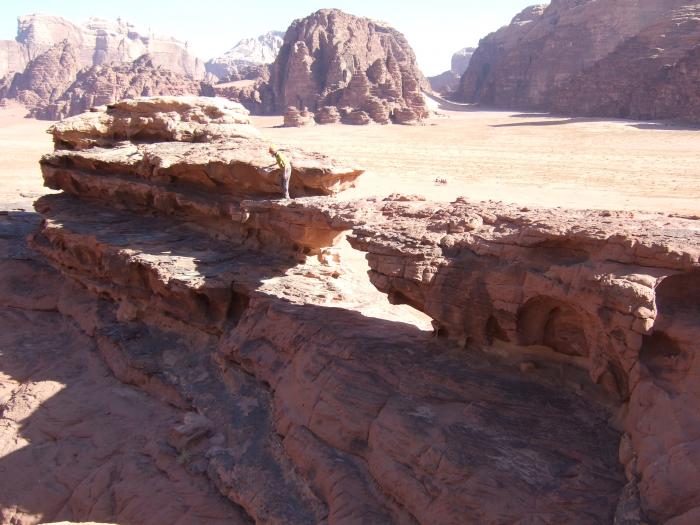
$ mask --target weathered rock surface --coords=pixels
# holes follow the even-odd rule
[[[130,209],[154,209],[165,214],[173,214],[206,224],[211,233],[236,237],[262,220],[240,201],[253,197],[273,197],[280,194],[280,182],[274,159],[268,152],[269,143],[259,137],[259,132],[250,123],[248,112],[238,104],[221,99],[186,97],[154,97],[123,101],[99,112],[88,113],[59,122],[52,129],[57,150],[42,159],[41,165],[46,184],[55,189]],[[324,155],[291,148],[285,152],[293,167],[290,188],[291,195],[332,195],[352,185],[363,172],[361,168],[343,165]],[[281,228],[292,242],[303,248],[318,249],[325,246],[340,233],[332,229],[316,238],[307,227],[280,208],[265,223],[270,236]],[[317,230],[322,229],[320,217]]]
[[[700,504],[700,491],[697,486],[700,469],[685,462],[699,451],[700,392],[694,382],[699,372],[696,337],[700,330],[697,306],[700,295],[700,221],[676,219],[660,214],[629,217],[627,213],[521,210],[497,204],[477,204],[459,200],[447,208],[403,202],[384,203],[380,220],[374,217],[364,226],[355,228],[348,238],[353,246],[368,252],[371,281],[395,302],[409,304],[433,317],[437,332],[466,344],[492,344],[497,352],[528,356],[530,346],[547,347],[550,358],[587,367],[592,380],[604,386],[621,401],[620,423],[626,434],[619,450],[633,494],[638,488],[642,514],[656,522],[690,523]]]
[[[39,101],[31,112],[37,118],[49,120],[57,120],[82,113],[94,107],[115,103],[120,100],[145,96],[153,96],[214,95],[212,88],[206,84],[155,65],[152,56],[144,56],[133,62],[116,65],[101,65],[79,72],[74,82],[58,97],[45,98],[40,95]]]
[[[0,77],[12,72],[22,72],[28,62],[44,53],[52,47],[66,40],[75,50],[80,68],[90,67],[103,64],[131,62],[146,54],[152,54],[156,65],[164,67],[176,73],[198,79],[204,79],[204,64],[188,52],[187,44],[171,38],[140,34],[133,25],[121,20],[115,22],[91,17],[85,24],[77,25],[61,17],[41,14],[30,14],[18,18],[17,38],[13,41],[0,41]]]
[[[282,111],[289,106],[308,107],[313,111],[327,105],[350,108],[366,112],[366,106],[374,96],[389,104],[390,109],[411,108],[420,119],[428,115],[420,90],[428,84],[417,67],[414,53],[401,33],[381,23],[347,14],[336,9],[324,9],[292,24],[285,35],[284,43],[271,69],[270,92],[272,110]]]
[[[247,524],[249,520],[245,512],[220,495],[202,472],[184,468],[184,457],[168,440],[169,433],[183,424],[182,411],[118,380],[98,352],[96,340],[58,310],[73,312],[85,328],[87,320],[98,315],[103,303],[47,265],[38,254],[26,246],[26,237],[41,223],[38,215],[24,212],[4,212],[0,217],[0,342],[3,351],[0,369],[0,494],[0,524],[31,525],[63,520],[145,524],[178,523]]]
[[[670,12],[662,21],[644,29],[620,45],[610,54],[574,77],[552,94],[551,107],[558,111],[589,116],[606,116],[642,119],[659,119],[670,118],[700,122],[700,4],[689,4]]]
[[[697,350],[700,284],[700,221],[653,214],[520,209],[495,203],[432,204],[414,196],[394,195],[384,201],[342,201],[322,196],[268,201],[264,176],[250,183],[230,165],[236,150],[254,152],[245,169],[257,164],[257,138],[231,138],[198,143],[173,141],[168,134],[164,140],[137,140],[77,150],[58,149],[42,161],[46,180],[66,191],[37,201],[43,223],[0,230],[1,259],[0,301],[12,309],[8,327],[51,315],[50,340],[97,350],[81,367],[107,367],[118,380],[150,395],[133,417],[153,417],[137,431],[116,433],[100,409],[90,419],[74,406],[50,428],[54,448],[68,441],[65,420],[83,437],[102,443],[107,430],[142,458],[123,462],[146,467],[155,449],[162,451],[158,470],[119,471],[107,490],[112,507],[99,504],[102,492],[81,492],[81,503],[59,512],[74,479],[85,480],[84,472],[61,461],[60,488],[51,492],[36,484],[0,491],[0,503],[28,524],[44,518],[151,523],[142,501],[153,501],[168,523],[175,511],[191,523],[208,500],[216,519],[277,524],[314,523],[692,523],[700,508],[698,453],[700,411]],[[0,331],[19,370],[37,370],[24,340],[12,340],[10,328]],[[70,386],[85,378],[83,399],[104,384],[83,369],[59,381]],[[433,319],[434,333],[410,324],[407,304]],[[18,450],[0,458],[0,469],[18,470],[27,459]],[[145,494],[156,491],[155,500],[138,499],[119,483],[134,477]],[[33,428],[12,416],[5,430],[26,440]],[[370,283],[351,248],[343,243],[344,233],[354,248],[367,252]],[[124,109],[134,119],[152,114],[137,101]],[[19,241],[31,231],[31,247],[44,258],[24,262],[31,250]],[[230,502],[227,516],[210,493],[214,487]],[[47,345],[46,363],[65,356]],[[32,468],[47,468],[42,455],[35,453]],[[127,500],[143,514],[126,514]]]
[[[261,67],[274,62],[282,45],[284,33],[279,31],[271,31],[256,38],[247,38],[240,41],[222,56],[208,61],[205,65],[207,71],[217,77],[221,83],[243,80],[255,80],[269,74],[267,67]]]
[[[333,269],[303,264],[207,239],[180,222],[117,213],[59,196],[44,198],[39,206],[47,221],[32,243],[64,274],[118,306],[119,323],[95,328],[98,347],[118,377],[183,410],[198,413],[203,420],[183,429],[184,439],[173,441],[186,466],[206,472],[225,495],[243,507],[254,520],[274,523],[345,522],[454,522],[462,519],[485,520],[496,514],[514,522],[527,516],[550,516],[567,523],[611,521],[623,477],[616,466],[617,434],[605,423],[605,410],[557,384],[521,376],[517,368],[490,362],[486,356],[465,356],[410,326],[362,316],[347,304],[372,292],[347,281]],[[199,341],[200,353],[217,355],[218,367],[192,353],[180,331]],[[189,435],[220,436],[221,444],[187,439]],[[510,505],[503,507],[504,487],[512,496]],[[320,286],[327,291],[319,298],[313,294]],[[533,505],[532,490],[538,492],[537,505]],[[253,263],[265,257],[266,265]]]
[[[0,98],[13,98],[24,104],[35,118],[56,120],[86,111],[93,106],[111,103],[126,97],[157,95],[213,95],[213,88],[204,83],[204,65],[188,53],[186,45],[175,40],[139,35],[130,24],[120,21],[114,23],[92,18],[82,27],[61,18],[44,15],[30,15],[19,19],[17,42],[0,45],[0,94]],[[3,60],[3,49],[8,54]]]
[[[219,98],[158,96],[124,100],[56,123],[50,129],[57,149],[81,150],[95,146],[112,146],[120,142],[128,140],[147,142],[209,142],[231,138],[260,137],[259,131],[252,126],[248,111],[239,104]]]
[[[566,113],[599,116],[641,118],[686,118],[697,121],[698,103],[697,48],[699,44],[697,5],[685,0],[610,0],[598,1],[558,0],[547,6],[532,6],[514,18],[513,23],[482,39],[462,80],[459,95],[463,100],[505,107],[552,109]]]
[[[29,107],[34,107],[43,103],[51,103],[61,96],[72,83],[77,73],[80,68],[77,51],[66,39],[65,40],[54,45],[42,54],[30,61],[23,72],[14,74],[6,92],[0,94],[4,98],[17,99]]]
[[[299,127],[313,125],[316,123],[314,113],[310,112],[306,107],[301,110],[293,106],[287,108],[284,114],[284,127]]]
[[[445,95],[452,95],[458,90],[461,78],[467,69],[476,48],[467,47],[460,50],[453,54],[451,61],[451,66],[450,70],[444,72],[439,75],[427,78],[433,91]]]

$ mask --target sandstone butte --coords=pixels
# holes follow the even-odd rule
[[[0,214],[0,296],[4,368],[22,378],[39,376],[64,384],[33,413],[22,412],[36,394],[26,380],[4,408],[4,434],[31,441],[0,458],[0,516],[5,524],[92,520],[121,523],[427,523],[696,524],[700,519],[700,361],[696,355],[700,326],[700,220],[666,215],[522,208],[459,198],[447,206],[399,195],[384,200],[344,201],[333,198],[363,172],[322,155],[292,149],[292,200],[279,200],[275,180],[258,171],[269,162],[265,145],[240,105],[208,99],[148,98],[122,102],[54,125],[55,150],[40,161],[47,186],[63,192],[43,197],[35,205],[42,218],[20,213]],[[370,311],[382,293],[431,317],[434,331],[422,331],[399,315],[378,317]],[[370,278],[355,274],[349,262],[358,251],[366,254]],[[21,357],[31,350],[37,357],[28,365]],[[10,339],[29,325],[26,339]]]
[[[482,39],[461,81],[456,97],[464,101],[509,108],[532,108],[580,116],[644,119],[679,119],[700,123],[700,5],[685,0],[553,0],[550,4],[530,6],[517,15],[510,24]]]
[[[388,121],[387,115],[391,114],[394,122],[405,124],[415,123],[427,116],[428,112],[421,90],[428,87],[428,83],[418,68],[414,52],[403,34],[384,23],[352,15],[337,9],[322,9],[305,18],[293,21],[285,34],[283,43],[274,62],[270,67],[270,81],[259,86],[263,112],[283,113],[291,106],[298,110],[306,108],[313,113],[326,106],[366,112],[372,120],[383,124]]]

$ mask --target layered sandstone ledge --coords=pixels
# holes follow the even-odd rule
[[[17,308],[57,311],[76,320],[119,381],[134,385],[181,414],[181,422],[161,437],[192,479],[208,479],[245,519],[263,523],[624,523],[695,524],[700,502],[694,458],[700,454],[700,392],[697,388],[700,279],[700,221],[652,214],[527,209],[460,199],[446,206],[406,198],[342,202],[326,196],[340,189],[330,158],[323,161],[314,187],[303,170],[305,154],[298,152],[297,190],[318,195],[291,200],[271,200],[272,184],[263,174],[252,178],[265,149],[261,138],[237,135],[205,142],[174,142],[169,131],[160,139],[153,133],[115,144],[90,142],[110,137],[108,129],[79,136],[86,149],[59,149],[70,143],[58,134],[57,151],[41,161],[47,183],[65,192],[38,200],[44,223],[31,237],[32,256],[5,255],[6,273],[26,288],[8,287],[0,296]],[[408,323],[404,307],[385,304],[383,293],[428,315],[433,321],[433,334]],[[367,255],[370,283],[357,269],[343,238]],[[112,515],[82,513],[58,518],[116,520],[127,515],[117,498]],[[180,126],[185,111],[172,113],[168,131]],[[91,508],[88,494],[81,494],[82,508]],[[240,151],[255,153],[242,161]]]

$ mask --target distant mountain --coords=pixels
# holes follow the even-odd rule
[[[680,119],[700,122],[700,4],[685,0],[553,0],[550,4],[530,7],[515,17],[509,26],[504,27],[482,39],[461,82],[458,95],[461,100],[505,108],[547,110],[572,115],[643,119]]]
[[[85,23],[77,24],[57,16],[38,14],[30,14],[18,18],[18,32],[14,41],[0,41],[0,77],[13,73],[22,73],[28,63],[57,44],[67,41],[75,51],[80,68],[104,64],[131,62],[146,54],[150,55],[156,65],[165,67],[176,73],[186,75],[196,79],[204,78],[205,70],[203,62],[188,52],[187,44],[173,38],[139,33],[134,26],[122,20],[112,21],[95,18],[91,18]]]
[[[451,63],[451,69],[433,77],[428,78],[433,91],[446,95],[454,93],[459,87],[461,77],[467,69],[476,48],[470,47],[466,47],[452,54]]]
[[[109,104],[127,98],[134,98],[145,96],[213,95],[213,89],[205,84],[155,64],[152,57],[145,55],[132,62],[109,65],[99,65],[81,70],[74,81],[60,96],[49,103],[38,105],[31,112],[32,116],[42,119],[57,120],[87,111],[92,107]]]
[[[205,87],[200,85],[206,74],[203,62],[189,53],[187,44],[172,38],[139,34],[132,25],[121,20],[111,21],[93,18],[79,25],[57,16],[33,14],[19,17],[17,37],[11,41],[0,41],[0,98],[13,99],[25,104],[31,115],[49,119],[60,118],[83,111],[92,105],[113,102],[124,96],[140,96],[150,94],[184,94],[199,95]]]
[[[473,55],[477,48],[471,47],[466,47],[453,54],[451,61],[451,71],[461,76],[467,69]]]
[[[267,95],[262,97],[272,111],[285,112],[290,105],[315,111],[330,105],[356,113],[361,121],[387,122],[389,118],[398,123],[413,123],[426,116],[428,112],[421,90],[429,85],[417,65],[415,55],[404,34],[384,23],[349,14],[337,9],[322,9],[305,18],[294,21],[285,33],[284,42],[277,58],[271,67],[271,75]]]
[[[256,38],[247,38],[240,41],[222,56],[212,59],[206,63],[206,70],[217,77],[223,82],[238,80],[258,78],[263,69],[261,65],[271,64],[276,58],[283,43],[284,32],[276,31],[271,31]]]

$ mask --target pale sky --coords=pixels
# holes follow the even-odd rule
[[[281,0],[252,1],[180,0],[126,0],[106,1],[84,0],[0,0],[0,39],[13,39],[16,35],[16,16],[37,12],[62,16],[74,22],[81,22],[92,16],[111,19],[119,17],[134,24],[138,30],[174,37],[188,42],[193,53],[205,60],[222,54],[242,38],[257,36],[271,30],[285,30],[295,18],[303,18],[320,8],[335,7],[352,14],[385,21],[405,35],[416,53],[420,67],[426,75],[434,75],[449,69],[451,54],[464,47],[477,45],[480,38],[506,24],[520,11],[538,0],[420,0],[357,0],[349,1],[337,0],[331,4],[312,0],[285,1]]]

